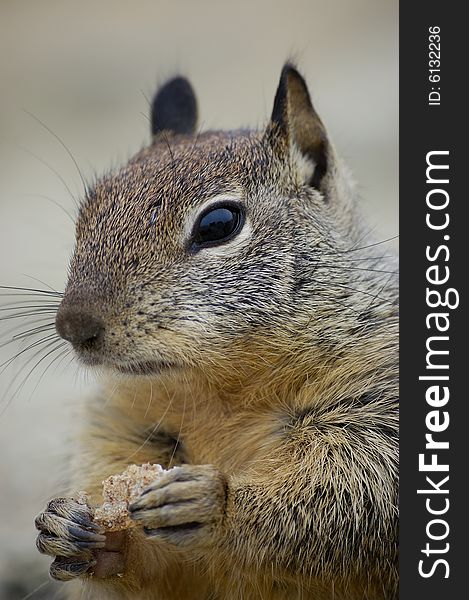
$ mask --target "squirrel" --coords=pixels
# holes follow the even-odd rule
[[[99,373],[101,392],[85,404],[80,437],[71,467],[70,497],[53,498],[36,519],[38,550],[53,557],[51,577],[66,582],[66,598],[136,600],[242,599],[387,600],[397,598],[398,392],[398,292],[395,258],[384,256],[379,242],[370,242],[350,173],[344,168],[314,107],[305,81],[295,66],[287,62],[281,73],[270,121],[262,131],[198,131],[196,97],[188,79],[177,76],[159,88],[151,105],[152,142],[122,167],[90,185],[80,207],[67,285],[56,318],[57,334],[71,343],[79,361]],[[128,507],[137,527],[118,534],[105,534],[93,520],[93,510],[77,500],[76,490],[84,490],[99,505],[102,480],[132,464],[159,463],[167,470]]]

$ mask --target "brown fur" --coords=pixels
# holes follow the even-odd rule
[[[104,375],[102,393],[85,407],[81,440],[71,472],[72,490],[85,489],[99,502],[101,480],[133,463],[158,462],[164,466],[185,465],[143,496],[134,517],[157,537],[134,527],[120,549],[125,561],[125,575],[99,579],[86,574],[70,586],[70,598],[162,600],[203,599],[389,599],[397,597],[397,290],[392,263],[383,261],[380,247],[371,245],[355,209],[353,189],[328,140],[296,71],[287,66],[278,92],[272,121],[265,133],[240,132],[187,135],[161,134],[117,173],[106,176],[93,187],[82,207],[77,225],[77,244],[61,309],[65,321],[77,305],[83,315],[98,315],[105,325],[105,336],[92,348],[78,351],[82,361],[96,365]],[[187,226],[201,205],[219,194],[238,195],[245,203],[251,231],[247,239],[194,253],[187,245]],[[164,530],[164,524],[173,518],[177,499],[203,525],[200,529]],[[118,370],[150,370],[155,359],[174,367],[143,375],[119,374]],[[318,164],[328,168],[318,177]]]

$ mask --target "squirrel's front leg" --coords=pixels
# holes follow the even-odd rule
[[[143,492],[139,499],[129,506],[132,519],[143,525],[146,535],[179,546],[204,546],[215,540],[224,517],[227,493],[227,478],[213,465],[181,465],[168,470]]]
[[[147,535],[206,559],[206,563],[224,576],[233,579],[228,587],[241,578],[254,580],[264,573],[287,585],[299,580],[304,589],[323,589],[323,595],[313,597],[329,598],[335,586],[350,598],[390,599],[395,597],[396,580],[395,565],[397,543],[395,514],[397,498],[395,486],[395,462],[391,457],[384,469],[385,458],[370,447],[368,452],[354,460],[352,450],[344,440],[342,451],[337,450],[334,455],[325,444],[316,460],[295,461],[293,452],[280,454],[282,460],[274,467],[272,463],[266,464],[264,474],[227,476],[211,465],[184,465],[170,470],[144,491],[139,499],[130,506],[131,516],[144,526]],[[373,477],[380,472],[380,487],[373,485]]]
[[[160,550],[145,540],[143,533],[136,528],[130,532],[107,532],[93,521],[93,509],[72,493],[70,496],[54,498],[47,505],[44,511],[37,516],[35,523],[38,533],[36,544],[39,551],[54,558],[50,568],[50,574],[55,580],[66,581],[82,578],[88,582],[99,580],[104,584],[106,580],[113,580],[125,572],[124,583],[133,578],[142,563],[142,555],[148,550],[146,558],[154,557],[155,566],[149,560],[145,562],[146,578],[152,569],[158,569]],[[85,490],[98,505],[101,494],[101,482],[108,476],[125,470],[131,462],[122,459],[114,460],[112,454],[108,459],[100,453],[101,439],[90,435],[87,439],[87,453],[81,461],[80,470],[76,475],[72,488]],[[170,462],[182,463],[187,460],[182,449],[171,436],[161,430],[153,435],[151,445],[139,446],[136,451],[128,448],[129,455],[134,454],[135,464],[141,464],[148,462],[161,464],[167,468]],[[106,431],[107,422],[103,422],[101,432]]]
[[[45,510],[36,517],[35,524],[39,532],[36,540],[36,544],[39,551],[54,558],[50,568],[50,573],[53,578],[62,581],[67,581],[91,572],[98,577],[104,577],[116,575],[124,569],[124,559],[121,551],[124,543],[124,535],[119,532],[104,535],[104,531],[93,521],[92,510],[85,504],[79,501],[74,497],[60,497],[50,501]]]

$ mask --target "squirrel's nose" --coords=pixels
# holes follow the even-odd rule
[[[97,345],[102,338],[105,330],[105,326],[102,319],[76,306],[61,306],[58,311],[56,317],[56,329],[59,336],[66,340],[71,342],[74,347],[81,348],[85,347],[90,348]]]

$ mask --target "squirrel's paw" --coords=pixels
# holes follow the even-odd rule
[[[55,558],[50,568],[50,575],[55,579],[62,581],[67,581],[85,574],[95,567],[99,566],[99,562],[96,558],[106,546],[106,538],[101,532],[101,528],[93,522],[92,510],[86,505],[73,498],[55,498],[48,503],[46,510],[38,515],[35,521],[39,534],[36,539],[36,544],[39,551]]]
[[[223,517],[226,501],[226,480],[219,470],[210,465],[182,465],[169,470],[162,475],[141,494],[140,498],[129,506],[131,517],[143,526],[146,534],[179,546],[199,545],[209,543]]]

